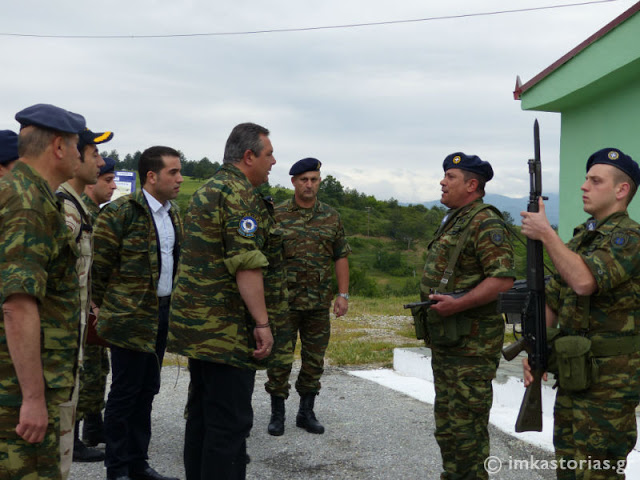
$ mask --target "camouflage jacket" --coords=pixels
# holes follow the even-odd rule
[[[156,227],[142,189],[135,193],[121,197],[105,206],[98,217],[94,230],[93,301],[100,309],[97,333],[108,342],[120,347],[145,352],[155,352],[159,311],[157,295],[157,288],[160,272],[160,258]],[[174,248],[174,272],[184,231],[174,202],[169,213],[175,229],[176,242]]]
[[[286,268],[289,294],[289,305],[292,310],[305,310],[329,308],[333,297],[331,285],[333,262],[350,254],[351,249],[346,240],[343,225],[337,210],[317,200],[312,208],[303,208],[297,205],[294,197],[276,206],[275,212],[276,219],[283,231]]]
[[[211,179],[195,192],[185,215],[185,241],[172,301],[167,350],[192,358],[231,365],[240,368],[255,369],[261,365],[252,356],[255,345],[253,330],[255,322],[246,307],[237,288],[236,271],[262,268],[269,319],[286,308],[286,291],[281,259],[281,232],[276,228],[265,204],[241,170],[231,164],[224,164]]]
[[[80,288],[80,322],[83,341],[80,342],[80,346],[84,344],[84,339],[91,298],[91,283],[90,278],[93,250],[91,219],[86,206],[72,186],[65,182],[59,188],[56,194],[62,200],[65,218],[65,222],[73,239],[75,239],[79,249],[79,255],[76,266]]]
[[[479,209],[484,205],[481,199],[455,210],[449,210],[429,246],[421,284],[421,296],[424,301],[432,289],[438,289],[453,250],[466,230],[470,231],[455,265],[453,275],[449,281],[447,291],[473,288],[486,278],[515,277],[514,255],[509,233],[501,216],[490,208]],[[496,301],[483,306],[467,310],[458,314],[472,319],[471,332],[459,346],[445,348],[442,353],[461,356],[493,356],[498,354],[502,346],[504,333],[504,323],[501,317],[496,311]]]
[[[613,338],[622,335],[640,335],[640,225],[629,218],[627,212],[618,212],[599,222],[591,219],[576,228],[573,237],[567,245],[573,251],[579,254],[594,275],[598,288],[597,292],[588,297],[579,297],[558,274],[549,283],[546,290],[546,301],[550,308],[558,314],[559,326],[566,334],[577,334],[588,333],[589,337]]]
[[[86,193],[81,194],[81,198],[85,205],[90,216],[92,221],[92,225],[95,225],[96,220],[98,215],[100,211],[100,206],[93,201]]]
[[[28,165],[19,161],[11,174],[0,181],[0,228],[2,232],[0,243],[0,304],[13,294],[27,294],[37,299],[39,305],[41,353],[47,400],[60,401],[57,392],[69,392],[73,388],[78,346],[78,324],[80,303],[77,276],[75,268],[79,248],[69,234],[61,211],[62,207],[44,179]],[[3,317],[0,309],[0,406],[19,406],[21,402],[20,388],[8,349]],[[0,419],[0,433],[10,426],[5,424],[6,419]],[[9,427],[13,433],[16,422]]]

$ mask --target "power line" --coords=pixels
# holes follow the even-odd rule
[[[491,16],[573,7],[615,2],[620,0],[596,0],[584,2],[507,10],[429,17],[424,18],[348,24],[308,27],[273,29],[246,31],[173,34],[141,35],[71,35],[8,33],[0,32],[0,36],[67,39],[145,39],[191,37],[220,36],[231,36],[265,34],[299,32],[338,29],[356,28],[436,21],[486,16]]]

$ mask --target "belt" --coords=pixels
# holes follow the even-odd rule
[[[640,336],[636,335],[631,336],[623,336],[611,338],[592,338],[591,352],[597,357],[615,356],[636,353],[640,348]]]
[[[159,308],[160,307],[166,307],[170,305],[170,302],[171,296],[170,295],[166,296],[158,297]]]

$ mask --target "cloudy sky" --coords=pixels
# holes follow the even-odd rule
[[[439,198],[442,159],[457,150],[478,155],[493,164],[496,174],[487,191],[517,197],[528,193],[527,159],[533,155],[532,124],[536,116],[541,123],[544,189],[558,190],[559,113],[523,112],[512,94],[518,74],[524,83],[636,2],[632,0],[618,0],[571,7],[487,15],[475,14],[576,3],[580,0],[431,0],[324,0],[318,3],[302,0],[192,0],[170,1],[136,0],[101,2],[22,0],[4,5],[0,21],[0,42],[2,55],[0,129],[18,129],[14,113],[34,103],[52,103],[84,115],[91,130],[113,130],[116,137],[102,148],[128,154],[158,143],[180,149],[188,159],[221,161],[226,139],[233,126],[247,120],[269,127],[277,161],[271,173],[270,184],[290,185],[287,173],[293,161],[311,155],[323,161],[323,175],[333,174],[344,186],[385,199],[416,203]],[[454,18],[343,28],[313,29],[320,27],[438,18]],[[248,34],[243,32],[310,28],[311,30]]]

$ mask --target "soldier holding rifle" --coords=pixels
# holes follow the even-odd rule
[[[504,322],[496,311],[497,293],[511,289],[515,277],[513,252],[508,231],[499,211],[483,202],[484,186],[494,175],[489,163],[476,156],[458,152],[446,157],[443,164],[442,196],[441,201],[449,209],[429,246],[421,288],[422,300],[436,300],[435,304],[428,308],[426,325],[432,351],[432,364],[436,395],[434,409],[436,428],[435,436],[441,451],[444,472],[440,478],[488,478],[483,463],[489,454],[488,418],[492,402],[492,380],[495,376],[504,334]],[[431,293],[433,289],[443,293],[469,289],[465,295],[457,296]]]
[[[558,462],[557,475],[559,479],[589,478],[598,479],[622,478],[627,456],[635,444],[637,435],[635,410],[639,402],[640,386],[640,225],[628,217],[627,209],[640,183],[640,169],[634,159],[615,148],[604,148],[590,156],[586,164],[587,176],[581,188],[584,211],[592,217],[574,230],[574,237],[565,245],[547,221],[543,200],[539,199],[539,212],[522,212],[522,231],[527,237],[543,243],[558,272],[546,287],[546,321],[550,334],[556,326],[560,332],[554,341],[553,356],[557,358],[555,372],[559,386],[554,409],[554,444]],[[525,385],[530,384],[533,378],[527,361],[525,361]]]

